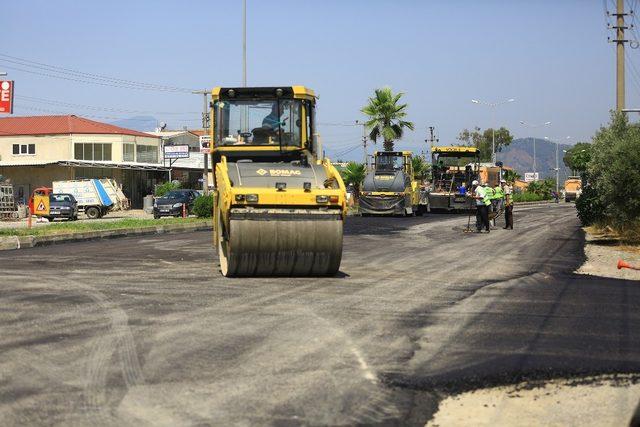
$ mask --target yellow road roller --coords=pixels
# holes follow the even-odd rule
[[[211,115],[211,155],[214,171],[214,230],[221,271],[224,276],[329,276],[338,272],[342,254],[343,224],[346,217],[346,190],[339,173],[328,159],[324,159],[317,135],[315,116],[316,97],[313,91],[302,86],[224,88],[218,87],[212,90]]]
[[[427,210],[427,199],[421,196],[420,184],[415,178],[412,163],[412,152],[408,151],[375,151],[374,156],[374,161],[370,171],[366,175],[362,185],[362,189],[359,201],[359,210],[362,215],[422,215]]]

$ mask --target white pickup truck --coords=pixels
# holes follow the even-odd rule
[[[129,202],[116,182],[111,179],[82,179],[84,180],[53,181],[53,193],[59,193],[72,194],[77,201],[79,211],[83,211],[88,217],[93,219],[102,217],[109,211],[129,209]]]

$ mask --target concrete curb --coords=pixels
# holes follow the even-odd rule
[[[198,224],[177,224],[141,227],[135,228],[127,228],[92,231],[80,232],[64,234],[44,236],[4,236],[0,237],[0,251],[5,250],[12,250],[70,242],[84,241],[89,240],[114,238],[141,235],[172,233],[212,230],[212,225],[209,223],[200,223]]]
[[[543,201],[523,202],[514,202],[515,207],[516,206],[530,206],[541,205],[552,204],[556,204],[555,201],[551,200],[543,200]],[[561,202],[557,203],[560,204]]]

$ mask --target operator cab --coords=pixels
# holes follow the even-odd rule
[[[456,192],[464,183],[466,188],[470,188],[473,180],[477,179],[479,167],[479,150],[474,147],[453,146],[449,147],[432,147],[432,179],[433,191],[438,192]]]
[[[273,160],[284,161],[302,160],[314,152],[314,120],[315,98],[314,92],[301,86],[288,87],[236,88],[215,88],[212,93],[212,115],[213,119],[212,134],[212,156],[217,157],[224,154],[231,162],[235,159],[245,159],[263,161]]]

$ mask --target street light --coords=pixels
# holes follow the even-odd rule
[[[555,138],[556,150],[556,166],[554,169],[556,173],[556,194],[559,194],[559,155],[558,157],[559,151],[559,145],[558,140],[559,139]],[[551,139],[545,135],[544,139],[549,141]],[[571,139],[571,136],[566,136],[565,139],[567,140]],[[566,152],[566,149],[562,151]]]
[[[551,120],[541,124],[531,124],[521,120],[520,123],[521,124],[526,127],[532,128],[536,128],[544,126],[547,126],[551,124]],[[536,149],[535,138],[531,136],[533,143],[533,170],[534,176],[535,178],[536,168]]]
[[[485,105],[492,108],[493,115],[492,119],[493,123],[492,130],[492,163],[496,163],[495,140],[495,128],[496,124],[495,107],[505,104],[510,103],[515,101],[514,97],[504,101],[491,103],[481,101],[476,99],[472,99],[471,102],[475,104]]]

